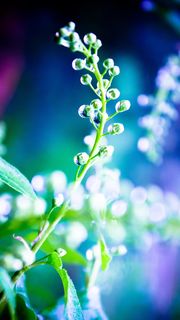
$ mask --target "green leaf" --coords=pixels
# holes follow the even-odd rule
[[[67,272],[63,267],[62,269],[62,261],[60,257],[57,252],[54,252],[49,256],[48,263],[53,266],[58,273],[61,278],[63,285],[64,289],[65,307],[65,316],[66,320],[82,320],[84,319],[82,311],[75,287]]]
[[[73,283],[65,269],[61,269],[59,273],[63,284],[65,295],[65,300],[66,306],[65,315],[67,320],[81,320],[85,319],[83,317],[82,310],[80,304],[79,299],[77,295],[76,290]]]
[[[33,199],[37,198],[30,183],[24,175],[16,168],[7,162],[2,158],[0,156],[0,180],[4,183],[8,185],[12,188],[21,193]]]
[[[108,269],[110,263],[112,259],[112,257],[110,255],[104,239],[102,235],[101,236],[101,237],[99,241],[100,250],[101,254],[101,267],[104,272],[107,268]]]
[[[0,284],[1,290],[2,288],[4,292],[8,303],[12,319],[15,319],[15,306],[16,308],[15,293],[13,287],[13,285],[9,276],[5,269],[4,270],[1,266],[0,269]],[[3,310],[3,306],[1,306],[2,308]]]
[[[33,320],[37,320],[38,319],[33,309],[29,307],[28,303],[27,303],[24,295],[18,294],[17,293],[16,300],[16,305],[17,303],[16,312],[17,319]]]
[[[48,256],[48,264],[52,265],[59,274],[59,271],[62,267],[62,261],[59,255],[55,250],[51,255]]]
[[[74,264],[81,265],[84,267],[87,267],[87,262],[85,258],[82,254],[75,250],[65,246],[62,247],[66,250],[67,254],[62,258],[63,262],[67,264],[72,264],[70,265]]]

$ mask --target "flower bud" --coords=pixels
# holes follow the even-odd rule
[[[131,104],[129,100],[122,100],[118,102],[117,102],[115,106],[116,113],[117,112],[122,112],[126,111],[130,109]]]
[[[62,45],[63,46],[69,48],[70,46],[69,40],[64,39],[64,38],[59,36],[58,38],[58,33],[55,34],[55,39],[58,45]]]
[[[94,123],[98,125],[98,123],[99,125],[102,119],[103,115],[101,112],[97,112],[97,114],[96,112],[93,118]],[[106,112],[105,114],[105,119],[109,118],[108,117],[108,115]]]
[[[72,63],[72,66],[74,70],[82,70],[85,66],[85,60],[77,58],[78,59],[74,59]]]
[[[88,33],[90,34],[86,34],[83,39],[85,44],[90,45],[90,44],[94,44],[95,43],[97,38],[95,34],[93,33]]]
[[[78,110],[78,115],[79,113],[80,117],[85,118],[89,117],[93,117],[94,115],[94,108],[90,105],[81,105]]]
[[[93,118],[93,122],[98,125],[99,124],[100,124],[102,118],[102,114],[99,112],[95,113],[95,114]]]
[[[62,35],[64,37],[69,37],[72,32],[72,30],[67,26],[66,26],[60,29],[61,36]]]
[[[79,42],[80,40],[79,34],[76,32],[74,32],[70,34],[69,38],[72,43]]]
[[[95,99],[93,100],[92,100],[90,104],[94,109],[96,111],[100,110],[102,106],[102,103],[100,99]]]
[[[120,123],[115,123],[108,126],[108,132],[113,135],[117,135],[122,133],[124,130],[124,125]]]
[[[104,60],[103,64],[104,68],[109,69],[114,67],[114,60],[112,59],[108,59]]]
[[[113,99],[113,100],[118,98],[120,95],[120,91],[119,90],[115,88],[112,88],[108,90],[107,93],[107,98],[112,99]]]
[[[115,66],[111,68],[110,67],[109,71],[108,71],[110,76],[115,76],[119,75],[120,71],[120,68],[117,66]]]
[[[54,205],[58,207],[62,205],[64,201],[64,197],[62,193],[58,194],[54,199]]]
[[[110,157],[111,157],[114,151],[114,147],[110,145],[111,146],[101,146],[99,151],[99,155],[101,158]]]
[[[102,43],[100,39],[97,39],[95,43],[92,44],[92,47],[96,50],[98,50],[102,45]]]
[[[71,22],[68,23],[69,29],[73,32],[75,29],[75,23],[71,21]]]
[[[89,85],[91,83],[92,79],[92,77],[88,74],[84,74],[86,75],[81,76],[80,81],[83,85]]]
[[[80,41],[75,41],[77,42],[70,42],[70,45],[69,46],[71,51],[74,52],[78,51],[81,52],[82,50],[82,46]]]
[[[74,158],[74,163],[78,165],[85,165],[87,162],[89,158],[89,155],[85,152],[80,152],[82,153],[78,153]]]
[[[88,60],[90,64],[97,63],[99,62],[99,56],[95,54],[91,55],[88,59]]]

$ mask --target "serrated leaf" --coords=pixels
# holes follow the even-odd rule
[[[4,183],[8,185],[15,190],[31,198],[35,199],[37,197],[36,196],[30,183],[26,177],[16,168],[0,157],[0,180]]]
[[[101,268],[103,271],[107,270],[112,259],[112,257],[110,255],[104,239],[101,234],[101,237],[99,241],[100,250],[101,254]]]
[[[63,267],[62,269],[62,261],[60,257],[57,252],[53,252],[50,256],[48,260],[48,263],[53,266],[58,273],[61,278],[63,285],[64,289],[65,307],[65,319],[68,320],[84,320],[83,314],[82,311],[75,287],[67,272]]]
[[[13,287],[13,285],[9,276],[5,269],[4,270],[1,266],[0,269],[0,286],[3,290],[5,294],[9,307],[12,318],[13,320],[15,317],[15,309],[16,305],[15,294]]]

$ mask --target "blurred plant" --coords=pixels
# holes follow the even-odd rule
[[[154,12],[159,16],[171,27],[179,34],[180,32],[180,25],[179,6],[179,0],[164,1],[154,0],[143,0],[140,2],[141,8],[145,11],[150,12]]]
[[[180,85],[179,81],[180,77],[180,58],[179,54],[169,57],[165,66],[161,68],[158,72],[156,79],[156,83],[157,89],[155,94],[148,96],[143,94],[138,97],[138,102],[140,106],[152,106],[150,113],[142,117],[139,122],[140,126],[146,130],[145,135],[139,139],[138,144],[138,149],[146,154],[149,160],[155,163],[161,163],[162,159],[164,145],[167,138],[171,122],[177,119],[178,113],[175,107],[180,101]]]
[[[47,256],[54,249],[58,250],[64,263],[71,264],[78,264],[84,267],[88,289],[78,292],[79,297],[83,310],[84,317],[90,315],[95,315],[103,312],[100,303],[98,283],[99,271],[107,268],[111,258],[118,255],[123,257],[130,250],[148,252],[156,244],[169,241],[179,244],[180,238],[180,202],[178,196],[171,192],[165,192],[159,187],[155,185],[150,185],[146,187],[134,186],[131,181],[121,179],[120,170],[105,168],[101,162],[95,165],[95,173],[89,175],[84,187],[79,185],[71,194],[71,205],[66,214],[63,221],[57,227],[41,249]],[[12,209],[8,216],[9,220],[0,227],[1,237],[23,230],[27,232],[26,240],[33,238],[34,234],[34,225],[38,225],[39,219],[43,218],[44,207],[48,207],[49,197],[59,196],[59,201],[63,202],[72,186],[68,184],[65,174],[61,171],[55,171],[47,175],[37,175],[33,177],[31,182],[40,202],[37,211],[32,206],[32,202],[25,196],[17,196],[7,200]],[[32,262],[34,258],[31,251],[18,241],[6,249],[6,253],[0,257],[1,265],[10,272],[17,271]],[[42,314],[54,319],[63,318],[63,302],[61,298],[55,309],[49,311],[43,310]],[[49,260],[44,260],[33,262],[30,267],[45,263]],[[80,254],[82,244],[86,244],[85,256]],[[19,291],[19,280],[16,287]],[[106,319],[104,314],[101,319]]]
[[[95,130],[93,141],[89,153],[81,152],[74,156],[74,163],[78,166],[74,181],[66,188],[66,178],[63,173],[58,171],[53,173],[48,181],[50,189],[43,199],[42,195],[46,189],[46,179],[40,175],[35,176],[30,184],[26,178],[14,167],[1,158],[0,163],[0,179],[5,183],[22,194],[14,199],[8,196],[0,200],[4,203],[5,217],[12,213],[12,223],[25,214],[27,220],[26,224],[30,226],[29,217],[35,216],[35,225],[40,221],[41,226],[38,235],[32,237],[30,245],[27,238],[17,235],[18,227],[15,231],[14,238],[19,244],[16,257],[10,254],[5,257],[5,265],[12,270],[17,270],[10,280],[4,269],[0,275],[0,283],[5,293],[2,297],[1,306],[3,317],[7,319],[6,301],[8,302],[11,318],[15,319],[19,301],[25,297],[25,305],[29,308],[24,285],[20,287],[20,279],[25,272],[34,267],[47,264],[52,266],[60,276],[64,289],[64,301],[61,305],[65,307],[61,319],[84,319],[84,317],[91,319],[107,319],[101,308],[100,303],[99,291],[96,287],[96,281],[100,269],[106,270],[111,260],[111,255],[105,241],[101,223],[104,218],[103,212],[105,208],[106,199],[103,200],[103,194],[97,193],[90,204],[101,213],[100,216],[92,214],[89,221],[95,218],[94,232],[96,239],[92,252],[92,259],[90,259],[90,250],[88,256],[88,262],[76,252],[64,247],[55,247],[56,251],[49,250],[46,256],[36,260],[36,254],[48,240],[50,234],[58,232],[55,228],[63,217],[65,219],[74,206],[76,210],[81,208],[83,203],[81,198],[84,192],[80,184],[88,170],[94,165],[98,165],[110,159],[115,147],[108,145],[105,136],[112,135],[119,135],[125,130],[122,123],[112,123],[105,129],[107,123],[118,114],[130,109],[130,102],[126,100],[118,101],[115,106],[115,112],[109,116],[106,109],[108,102],[119,98],[120,94],[119,89],[111,87],[114,77],[120,73],[119,67],[114,65],[113,59],[105,59],[99,68],[99,60],[98,51],[102,44],[95,34],[91,33],[85,35],[82,41],[75,29],[75,24],[71,21],[67,26],[61,29],[56,35],[56,40],[58,44],[68,47],[71,51],[81,53],[84,58],[76,58],[72,63],[73,69],[87,71],[79,78],[82,84],[90,87],[97,97],[87,105],[80,105],[78,112],[80,117],[89,119]],[[75,256],[86,268],[86,284],[81,298],[82,302],[82,309],[74,286],[62,262],[64,256],[68,250],[71,262]],[[79,220],[77,214],[75,223],[69,223],[66,235],[66,244],[74,248],[89,234],[89,227],[85,228]],[[53,197],[52,206],[48,208],[49,195]],[[108,201],[112,201],[113,197],[108,190]],[[102,175],[101,179],[109,175],[108,170]],[[118,190],[113,190],[114,186],[110,192],[117,194]],[[100,304],[93,300],[95,294]],[[15,298],[14,285],[16,285],[16,296]],[[118,185],[116,173],[114,179]],[[40,193],[40,198],[34,193]],[[46,209],[48,213],[42,215]],[[104,200],[104,207],[101,205]],[[79,203],[77,201],[79,195]]]

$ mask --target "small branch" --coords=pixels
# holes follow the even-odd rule
[[[107,118],[107,122],[108,121],[110,120],[118,114],[118,112],[116,112],[114,113]]]
[[[91,83],[88,84],[89,86],[96,95],[98,96],[97,92],[96,91],[96,90]]]

